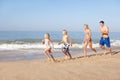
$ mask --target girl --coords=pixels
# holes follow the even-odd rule
[[[53,44],[50,38],[50,36],[47,32],[45,35],[44,33],[44,39],[42,40],[42,44],[46,45],[45,46],[44,52],[45,54],[48,58],[49,60],[53,59],[51,60],[55,62],[55,60],[52,54],[52,51],[51,51],[53,47]]]
[[[87,49],[86,51],[88,44],[89,46],[89,48],[96,53],[97,56],[97,52],[92,46],[92,41],[91,36],[91,32],[87,24],[84,24],[84,33],[85,31],[84,38],[84,48],[83,46],[84,52],[84,58],[87,57]]]

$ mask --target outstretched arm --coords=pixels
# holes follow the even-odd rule
[[[50,42],[52,46],[53,49],[54,47],[54,45],[52,41],[50,41]]]
[[[73,38],[69,37],[70,46],[72,46],[72,39]]]
[[[43,40],[40,42],[43,44],[45,44],[45,41]]]
[[[63,41],[61,41],[57,44],[59,45],[63,43]]]

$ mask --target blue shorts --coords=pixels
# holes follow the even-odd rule
[[[107,47],[111,47],[110,42],[110,38],[109,37],[105,38],[101,37],[100,44],[102,46],[106,45]]]

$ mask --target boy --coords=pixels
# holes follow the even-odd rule
[[[69,47],[72,46],[72,38],[69,37],[67,33],[67,30],[64,29],[62,32],[63,35],[62,40],[62,41],[57,44],[61,45],[59,44],[63,43],[62,51],[66,56],[67,59],[72,59],[72,57],[69,51]]]

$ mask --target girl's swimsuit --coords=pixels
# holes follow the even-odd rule
[[[91,42],[92,41],[91,37],[90,39],[85,39],[84,42]]]
[[[85,39],[84,42],[91,42],[92,41],[91,37],[90,39]],[[85,32],[85,35],[88,35],[89,33],[90,32]]]
[[[49,48],[51,48],[51,45],[48,39],[45,39],[45,46]]]

